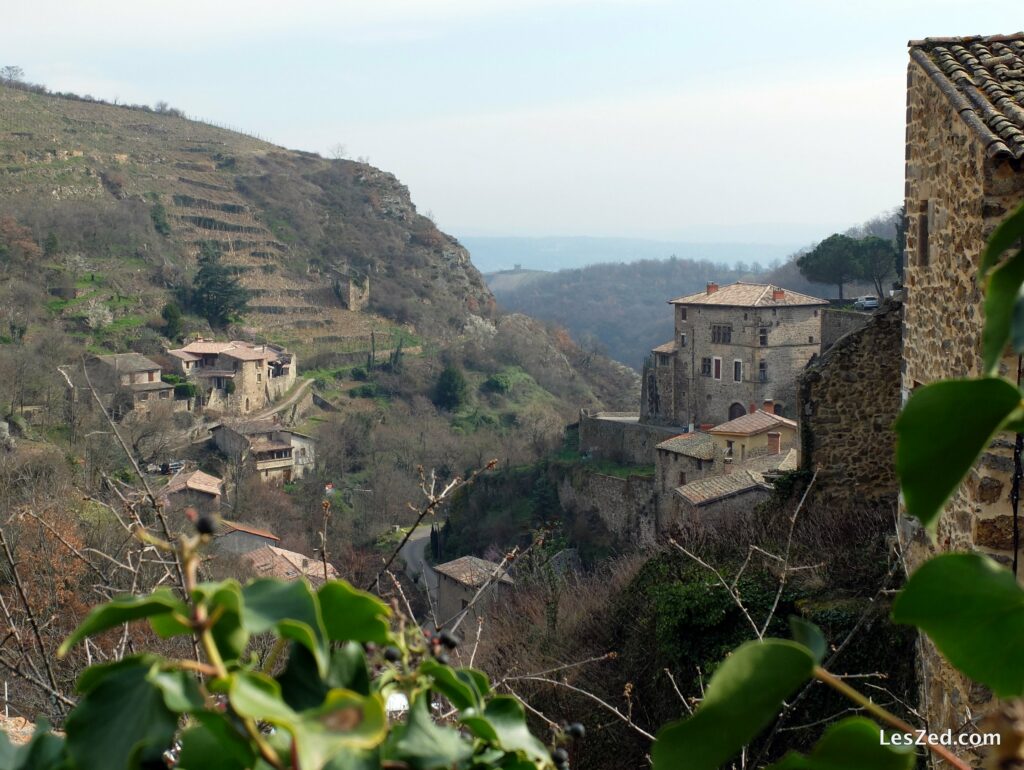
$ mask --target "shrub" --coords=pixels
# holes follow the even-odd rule
[[[458,409],[465,402],[467,390],[465,378],[461,371],[453,365],[448,365],[442,372],[435,387],[433,401],[438,407],[451,411]]]

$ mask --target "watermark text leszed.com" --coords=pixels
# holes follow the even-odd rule
[[[880,732],[880,740],[882,745],[891,746],[924,746],[929,744],[950,747],[983,747],[1000,746],[1000,733],[955,733],[950,729],[937,733],[929,733],[924,729],[920,729],[912,733],[906,732]]]

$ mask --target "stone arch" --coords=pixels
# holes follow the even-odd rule
[[[728,419],[732,420],[742,416],[748,412],[742,403],[735,402],[729,406]]]

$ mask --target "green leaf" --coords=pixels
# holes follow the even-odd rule
[[[81,699],[66,721],[67,748],[78,770],[105,770],[140,767],[140,758],[156,756],[171,745],[177,726],[177,715],[166,706],[163,692],[151,679],[152,667],[133,665],[119,668],[94,681],[94,685]]]
[[[466,760],[473,754],[473,746],[461,737],[458,731],[435,724],[430,717],[427,694],[422,694],[411,703],[406,724],[394,727],[382,753],[383,758],[405,762],[415,770],[439,770],[453,767]]]
[[[247,630],[257,634],[273,629],[282,637],[294,640],[307,647],[317,661],[318,671],[322,677],[327,673],[327,637],[322,620],[318,599],[306,580],[285,581],[274,579],[262,579],[251,582],[242,589],[243,604],[242,621]]]
[[[219,582],[210,582],[199,584],[193,592],[193,600],[197,603],[201,602],[206,605],[211,615],[216,613],[218,617],[212,628],[212,633],[219,652],[225,662],[234,662],[242,655],[249,641],[250,630],[243,625],[242,618],[243,599],[241,585],[235,580],[227,580]]]
[[[148,671],[160,660],[157,656],[147,653],[138,655],[128,656],[118,661],[93,665],[87,668],[80,676],[76,683],[76,688],[79,693],[85,694],[92,690],[104,679],[123,669],[141,667]]]
[[[1020,405],[1021,397],[1016,387],[997,377],[975,380],[950,380],[937,382],[914,391],[895,423],[897,436],[896,467],[908,513],[932,529],[944,504],[1003,423]]]
[[[1024,283],[1024,251],[1019,251],[1009,260],[993,271],[989,279],[984,304],[985,323],[983,331],[983,348],[984,370],[990,376],[997,375],[1002,357],[1014,331],[1014,323],[1016,308],[1020,301],[1021,288]]]
[[[245,770],[252,767],[255,760],[255,753],[249,740],[242,738],[238,730],[233,727],[224,714],[205,711],[200,711],[193,715],[198,722],[184,731],[181,736],[181,749],[177,766],[181,770],[207,770],[212,767],[221,770]]]
[[[240,715],[285,726],[292,724],[297,720],[297,712],[283,702],[279,685],[274,679],[262,673],[238,671],[231,674],[228,679],[228,691],[231,704]]]
[[[5,731],[0,730],[0,770],[15,770],[20,767],[21,763],[19,759],[20,752],[10,741]]]
[[[997,263],[1003,253],[1013,247],[1024,235],[1024,206],[1022,206],[1000,223],[989,238],[980,258],[979,269],[979,281],[984,280],[987,274]]]
[[[497,736],[496,746],[508,752],[520,752],[530,759],[544,762],[550,756],[547,747],[532,734],[527,726],[524,708],[516,698],[502,695],[494,697],[485,707],[484,717],[492,727]]]
[[[818,626],[798,616],[792,615],[789,619],[789,624],[794,641],[806,647],[812,654],[816,663],[821,663],[828,650],[826,639]]]
[[[483,708],[483,702],[482,693],[478,690],[475,680],[467,674],[459,672],[432,659],[425,659],[420,664],[419,668],[420,672],[432,678],[433,682],[432,686],[449,700],[455,708],[461,711],[470,708]]]
[[[134,620],[175,613],[188,617],[189,608],[167,588],[159,588],[147,596],[131,596],[120,598],[93,608],[86,618],[78,627],[61,645],[57,653],[58,657],[64,657],[73,646],[87,637],[96,635],[106,630]]]
[[[665,726],[658,733],[652,751],[653,770],[716,770],[738,752],[775,718],[782,702],[811,677],[815,661],[805,646],[786,640],[769,639],[745,643],[727,657],[710,680],[704,699],[692,717]]]
[[[391,641],[388,618],[391,614],[390,608],[379,599],[371,594],[356,589],[346,582],[339,580],[329,582],[321,587],[318,594],[324,623],[328,637],[331,641],[342,641],[346,640],[387,644]]]
[[[932,558],[915,571],[895,601],[892,614],[895,622],[917,626],[927,634],[950,663],[971,678],[989,687],[1001,698],[1024,695],[1024,658],[1020,654],[1019,640],[1024,638],[1024,593],[1011,572],[986,556],[971,554],[945,554]]]
[[[49,722],[44,718],[40,718],[28,743],[19,747],[13,746],[4,732],[0,729],[0,770],[50,770],[67,767],[66,745],[64,739],[52,732]]]
[[[804,756],[794,752],[789,753],[779,762],[770,766],[769,770],[909,770],[915,765],[915,753],[911,747],[883,745],[881,732],[878,726],[868,718],[854,717],[843,720],[830,727],[808,755]]]
[[[204,706],[204,700],[194,676],[184,671],[168,671],[154,670],[150,676],[150,681],[159,688],[163,695],[165,704],[168,709],[177,713],[186,713],[201,710]]]
[[[364,652],[358,643],[350,642],[332,651],[327,677],[321,680],[314,657],[304,646],[292,643],[286,668],[277,679],[281,687],[282,697],[288,705],[297,710],[320,707],[330,690],[338,688],[348,689],[368,696],[370,692],[369,675]]]

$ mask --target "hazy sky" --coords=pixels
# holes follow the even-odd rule
[[[328,153],[337,142],[408,183],[420,211],[432,211],[441,227],[458,235],[609,235],[660,238],[803,241],[862,220],[900,202],[902,195],[906,41],[920,36],[1012,33],[1024,26],[1016,4],[983,0],[745,0],[702,2],[646,0],[183,0],[158,3],[151,0],[10,0],[4,3],[0,64],[18,64],[28,79],[50,87],[130,102],[166,101],[192,115],[240,126],[285,146]]]

